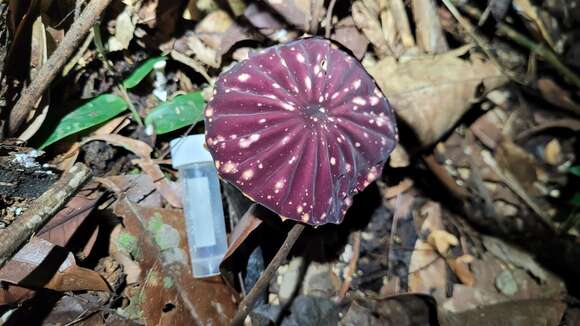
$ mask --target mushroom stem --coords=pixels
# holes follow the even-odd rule
[[[262,274],[254,286],[244,298],[239,305],[238,310],[232,321],[233,326],[243,325],[246,317],[254,305],[259,296],[263,293],[277,269],[287,257],[289,252],[300,235],[305,228],[304,224],[297,223],[292,228],[288,234],[284,242],[272,260]]]

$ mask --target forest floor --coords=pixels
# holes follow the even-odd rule
[[[0,322],[9,325],[153,325],[230,324],[241,303],[279,249],[294,223],[266,211],[227,182],[222,182],[222,197],[230,246],[220,266],[221,276],[199,279],[192,276],[178,171],[171,167],[170,140],[186,135],[204,132],[204,111],[220,75],[265,48],[310,36],[326,37],[359,60],[384,94],[396,113],[400,140],[377,180],[356,196],[342,223],[306,228],[249,310],[245,325],[580,325],[580,165],[578,161],[580,121],[580,5],[577,1],[539,0],[438,1],[434,0],[269,0],[259,1],[237,0],[83,0],[25,1],[0,1],[0,314]]]

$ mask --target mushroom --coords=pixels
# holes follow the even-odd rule
[[[398,139],[394,113],[380,90],[361,64],[329,40],[312,37],[268,48],[234,66],[217,79],[212,100],[208,104],[205,111],[206,143],[221,177],[238,188],[248,197],[283,217],[297,221],[290,231],[284,243],[247,296],[242,300],[233,321],[233,325],[242,325],[246,316],[305,227],[303,223],[316,226],[327,223],[340,223],[357,192],[361,191],[381,174],[383,165],[394,148]]]
[[[268,48],[239,63],[220,76],[215,85],[213,97],[205,111],[206,143],[221,177],[237,187],[248,197],[285,218],[316,226],[327,223],[340,223],[352,201],[353,195],[362,190],[380,175],[384,164],[396,144],[398,138],[394,114],[383,94],[360,63],[329,40],[312,37]]]

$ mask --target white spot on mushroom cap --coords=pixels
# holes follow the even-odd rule
[[[254,171],[251,169],[247,169],[249,170],[245,170],[242,174],[242,179],[246,180],[246,181],[251,179],[254,175]]]
[[[250,77],[250,75],[246,73],[243,73],[238,76],[238,80],[243,82],[247,81]]]
[[[311,80],[308,76],[304,78],[306,79],[304,80],[306,88],[309,90],[310,90],[312,86],[311,81]]]
[[[259,134],[252,134],[251,136],[244,138],[245,137],[240,138],[239,142],[239,146],[242,148],[248,148],[250,145],[258,140],[259,140],[260,136]]]
[[[353,98],[352,103],[359,105],[364,105],[366,104],[366,100],[361,97],[358,96]]]
[[[305,60],[304,56],[300,53],[299,52],[296,56],[296,58],[300,63],[304,63],[305,61]]]
[[[353,87],[355,90],[359,88],[361,85],[361,80],[359,79],[355,80],[353,83]]]
[[[231,161],[227,161],[227,162],[223,164],[222,171],[225,173],[235,173],[238,171],[237,168],[237,163],[235,163]]]
[[[330,164],[334,166],[336,164],[336,160],[335,157],[331,157],[330,160]]]

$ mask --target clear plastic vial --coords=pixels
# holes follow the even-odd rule
[[[185,222],[192,267],[193,276],[199,278],[219,275],[219,265],[227,249],[227,242],[220,188],[217,172],[210,154],[204,147],[205,135],[192,135],[171,140],[172,166],[179,170],[181,182],[183,207],[185,218]]]

